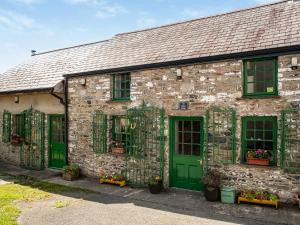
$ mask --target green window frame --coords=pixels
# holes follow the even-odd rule
[[[97,111],[93,113],[93,122],[92,126],[93,134],[93,151],[96,153],[107,153],[107,115],[106,115],[101,111]]]
[[[14,115],[13,116],[13,134],[17,135],[22,138],[24,138],[25,134],[25,115],[23,114],[16,114]]]
[[[129,121],[126,117],[125,115],[119,116],[115,116],[117,115],[113,116],[112,117],[112,138],[115,143],[115,144],[120,145],[118,144],[122,143],[123,147],[129,146],[129,143],[126,144],[127,141],[129,141],[129,129],[125,128],[128,126],[129,126]]]
[[[242,118],[242,162],[246,162],[247,153],[250,149],[254,151],[260,149],[267,150],[270,156],[270,166],[277,166],[277,133],[278,129],[277,122],[277,116],[247,116]]]
[[[2,136],[2,142],[5,143],[9,143],[11,140],[11,113],[7,111],[4,111],[3,114],[3,122],[2,126],[3,124],[2,131],[3,129]]]
[[[118,100],[125,101],[130,100],[130,96],[131,80],[131,74],[129,73],[121,73],[117,74],[113,74],[113,100]]]
[[[277,58],[260,58],[258,59],[244,60],[243,65],[243,97],[257,97],[278,96],[278,65]]]

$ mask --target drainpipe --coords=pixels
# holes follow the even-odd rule
[[[54,88],[52,88],[50,92],[51,95],[58,99],[59,99],[60,103],[63,105],[65,105],[64,99],[58,95],[54,93]]]
[[[68,79],[69,78],[65,77],[64,84],[64,95],[65,99],[64,103],[64,107],[65,113],[64,111],[65,117],[65,131],[64,129],[65,137],[65,162],[67,166],[68,164],[68,139],[69,141],[68,134]]]

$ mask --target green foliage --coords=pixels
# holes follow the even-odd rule
[[[149,185],[156,185],[162,182],[162,180],[160,176],[152,176],[154,177],[150,177],[149,180]]]
[[[103,175],[99,178],[104,179],[118,181],[122,181],[126,180],[124,176],[120,174],[107,175],[105,174]]]
[[[61,208],[66,207],[70,205],[70,201],[56,201],[52,206],[52,207],[57,208]]]
[[[279,199],[279,196],[275,194],[270,193],[266,191],[258,190],[243,190],[242,192],[241,190],[240,196],[250,200],[256,199],[259,200],[268,200],[275,201]]]
[[[75,164],[71,164],[71,165],[64,166],[63,169],[64,172],[79,172],[80,170],[80,169],[79,165]]]
[[[219,171],[212,169],[208,169],[204,175],[203,178],[202,182],[208,187],[219,188],[221,184],[221,173]]]

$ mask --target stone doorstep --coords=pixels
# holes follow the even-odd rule
[[[298,209],[284,206],[277,210],[271,207],[266,207],[254,205],[248,205],[244,204],[240,205],[234,204],[225,204],[218,202],[207,202],[201,192],[197,192],[178,189],[172,189],[166,192],[156,195],[151,194],[147,189],[126,187],[121,188],[113,185],[101,184],[96,179],[84,178],[73,181],[64,181],[61,176],[58,175],[57,171],[32,171],[23,169],[10,165],[3,165],[1,162],[0,167],[0,173],[1,171],[10,175],[24,175],[44,180],[51,183],[80,188],[90,190],[102,194],[111,195],[131,199],[137,201],[145,201],[166,206],[175,208],[181,210],[200,213],[200,215],[202,211],[204,216],[207,213],[215,215],[218,217],[223,216],[232,216],[238,218],[245,218],[260,221],[265,221],[278,224],[278,223],[287,224],[285,223],[300,224],[300,213]]]

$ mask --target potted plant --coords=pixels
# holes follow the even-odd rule
[[[79,178],[80,174],[80,167],[76,164],[73,164],[63,167],[63,179],[69,181],[75,180],[75,179]]]
[[[299,192],[296,196],[297,201],[299,205],[299,209],[300,207],[300,194]]]
[[[120,185],[118,186],[122,187],[126,185],[126,179],[123,175],[119,174],[108,175],[104,174],[102,175],[100,175],[100,183],[113,184]]]
[[[148,185],[150,193],[155,194],[157,194],[161,192],[163,188],[163,185],[162,180],[160,176],[156,176],[149,178],[149,181]]]
[[[123,143],[119,141],[116,141],[112,143],[111,153],[112,152],[114,154],[124,154],[125,152],[123,145]]]
[[[257,204],[272,205],[278,207],[279,196],[275,194],[267,192],[268,191],[254,190],[242,190],[239,195],[238,200],[238,204],[240,204],[240,202],[253,203]]]
[[[22,138],[18,135],[17,134],[13,134],[11,140],[11,144],[14,145],[20,145],[22,143],[23,139],[24,138]]]
[[[220,192],[221,176],[220,172],[216,170],[210,169],[208,169],[204,175],[203,179],[203,183],[205,186],[205,188],[204,195],[207,201],[212,201],[210,202],[218,201],[220,198]]]
[[[268,166],[270,159],[269,161],[270,156],[268,151],[266,150],[259,149],[255,150],[248,150],[247,153],[247,164],[254,165],[261,165]]]

